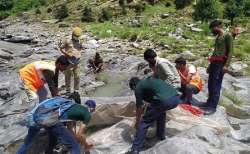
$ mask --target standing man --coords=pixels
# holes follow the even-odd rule
[[[69,66],[69,62],[65,56],[61,56],[55,61],[57,62],[36,61],[32,63],[28,64],[21,69],[19,71],[19,75],[23,85],[26,93],[27,93],[29,101],[35,101],[38,99],[39,103],[46,99],[47,99],[47,91],[44,85],[47,83],[52,96],[53,97],[58,95],[58,81],[59,71],[63,71]]]
[[[219,101],[222,82],[224,74],[228,71],[228,69],[233,51],[233,38],[230,33],[225,33],[223,29],[222,28],[222,22],[218,20],[214,20],[216,21],[211,22],[209,27],[213,34],[216,36],[215,43],[214,51],[211,57],[209,58],[210,64],[207,70],[208,75],[209,73],[208,86],[208,91],[209,93],[207,101],[203,108],[204,108],[204,114],[208,114],[206,115],[212,114],[215,112]]]
[[[149,78],[142,80],[136,77],[130,79],[129,84],[130,88],[135,92],[136,102],[136,117],[135,128],[137,129],[134,141],[131,150],[125,154],[138,154],[142,150],[143,146],[143,142],[147,131],[149,127],[153,125],[156,120],[157,125],[157,129],[156,134],[159,140],[165,140],[165,129],[166,115],[166,111],[175,108],[181,101],[177,95],[176,89],[172,86],[161,80],[162,79]],[[144,110],[144,101],[150,104]],[[142,114],[144,116],[141,118]]]
[[[52,135],[56,137],[60,143],[70,148],[72,154],[80,154],[80,148],[77,141],[84,145],[85,149],[90,149],[94,145],[87,143],[85,134],[86,124],[90,121],[91,117],[91,113],[95,111],[96,103],[92,100],[85,101],[85,105],[81,105],[80,106],[81,102],[74,102],[77,101],[81,101],[79,93],[76,100],[67,99],[60,97],[55,97],[44,101],[40,104],[35,107],[29,114],[27,118],[28,122],[29,129],[28,130],[28,134],[25,139],[23,145],[21,145],[16,154],[25,154],[33,142],[34,137],[37,135],[41,128],[45,128],[49,134],[49,139],[52,139],[51,136]],[[79,132],[75,136],[61,123],[66,120],[72,120],[81,121],[82,123],[80,126]],[[53,147],[51,144],[49,151],[49,153],[53,153]],[[76,96],[73,97],[76,98]]]
[[[185,102],[183,103],[191,104],[192,99],[192,95],[195,94],[199,93],[202,89],[202,80],[199,73],[197,69],[194,65],[190,64],[187,64],[185,59],[181,57],[175,60],[177,70],[180,76],[181,80],[181,85],[182,99]]]
[[[166,59],[157,57],[157,56],[156,52],[152,49],[147,49],[144,53],[144,59],[149,63],[149,67],[152,69],[153,73],[153,77],[160,79],[166,82],[171,85],[172,85],[176,88],[180,87],[180,78],[178,75],[177,71],[175,67],[171,62]]]
[[[71,65],[65,70],[65,78],[66,94],[70,94],[71,92],[71,78],[73,72],[74,80],[74,91],[78,92],[79,91],[80,81],[80,62],[82,46],[80,41],[80,37],[82,33],[82,32],[81,28],[77,27],[75,27],[72,32],[71,38],[69,39],[65,39],[62,44],[59,45],[60,50],[68,59]]]

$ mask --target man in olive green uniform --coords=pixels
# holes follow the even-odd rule
[[[212,32],[216,37],[214,51],[211,57],[209,58],[210,64],[207,70],[207,72],[209,75],[208,83],[208,87],[209,95],[206,104],[202,107],[204,107],[204,114],[212,114],[216,112],[216,108],[218,104],[220,96],[220,92],[223,78],[224,74],[228,71],[228,67],[230,63],[231,58],[233,51],[233,38],[230,33],[225,33],[223,30],[221,25],[222,25],[221,21],[216,20],[210,23],[210,28]]]
[[[82,46],[80,42],[79,38],[81,35],[82,31],[79,27],[75,27],[73,30],[72,34],[71,39],[65,39],[60,47],[60,51],[66,56],[71,64],[65,71],[65,79],[66,91],[68,94],[71,93],[71,78],[73,72],[74,80],[74,91],[79,91],[80,77],[80,62]]]

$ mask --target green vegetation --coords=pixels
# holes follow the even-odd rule
[[[101,12],[101,14],[98,20],[100,22],[109,21],[112,17],[113,15],[112,10],[111,10],[108,8],[103,8]]]
[[[69,25],[79,24],[81,21],[81,26],[87,31],[98,37],[106,38],[107,37],[116,37],[122,39],[126,39],[133,42],[139,42],[143,40],[150,40],[156,45],[163,46],[167,45],[169,47],[161,50],[169,50],[166,52],[161,56],[166,57],[172,54],[180,53],[187,50],[191,51],[196,59],[199,57],[206,59],[213,50],[214,40],[208,27],[210,21],[216,18],[222,18],[224,12],[224,18],[230,19],[232,11],[236,11],[231,4],[233,0],[157,0],[145,0],[136,0],[138,1],[124,0],[113,1],[107,0],[103,1],[79,0],[72,1],[56,0],[0,0],[0,20],[10,16],[15,16],[25,11],[25,15],[31,19],[40,20],[57,18],[66,23],[70,23]],[[249,34],[250,24],[248,15],[250,15],[250,0],[239,0],[245,4],[240,8],[241,13],[233,16],[233,21],[235,25],[248,29],[245,33],[240,34],[234,42],[234,56],[233,61],[238,60],[242,60],[247,61],[250,50]],[[195,32],[187,25],[194,24],[193,27],[201,29],[201,32]],[[171,35],[176,33],[180,28],[182,32],[178,38]],[[207,66],[207,61],[205,60],[200,63]],[[56,23],[54,29],[59,30]],[[222,20],[225,22],[230,23],[230,20]],[[239,1],[234,1],[236,7]]]
[[[10,15],[14,15],[14,16],[23,12],[23,11],[27,11],[33,8],[37,8],[37,7],[53,3],[55,1],[53,0],[0,0],[0,20],[1,20],[9,16]]]
[[[13,6],[13,0],[0,0],[0,10],[10,10]]]
[[[61,5],[61,7],[60,5],[58,9],[57,7],[54,14],[55,18],[56,18],[60,20],[65,18],[69,16],[69,15],[68,11],[69,13],[67,6],[65,5]]]
[[[177,10],[178,9],[182,9],[186,7],[191,4],[192,4],[193,0],[175,0],[175,2],[174,2]]]
[[[82,22],[94,22],[95,20],[93,16],[93,14],[92,10],[89,6],[85,6],[84,10],[83,11],[83,15],[81,19]]]
[[[236,0],[238,1],[233,0],[229,0],[226,4],[225,10],[224,15],[225,13],[225,17],[229,18],[231,22],[231,25],[235,24],[234,23],[235,16],[236,17],[240,17],[238,16],[242,15],[244,6],[244,4],[243,0]]]
[[[216,19],[216,18],[220,17],[221,10],[219,1],[217,0],[198,0],[196,6],[195,5],[193,16],[194,20],[201,20],[203,23],[204,21],[206,22],[210,20]]]

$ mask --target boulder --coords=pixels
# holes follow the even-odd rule
[[[4,39],[4,41],[15,43],[24,43],[22,44],[32,43],[32,42],[34,38],[25,36],[12,36],[12,37]]]
[[[207,154],[228,153],[249,153],[250,151],[250,146],[234,140],[228,137],[223,134],[218,134],[218,132],[214,129],[209,127],[203,126],[196,126],[181,133],[169,139],[163,140],[165,141],[160,142],[150,149],[147,150],[141,153],[144,154],[156,153],[159,154],[171,153],[199,154]]]

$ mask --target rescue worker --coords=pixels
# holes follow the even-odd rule
[[[176,74],[178,74],[176,69],[174,65],[169,61],[166,59],[157,57],[157,56],[156,52],[152,49],[147,49],[144,53],[144,59],[149,63],[149,67],[152,69],[153,73],[153,77],[160,79],[168,83],[169,84],[173,85],[175,88],[179,88],[180,86],[180,77]]]
[[[199,93],[202,89],[202,80],[199,73],[197,69],[194,65],[190,64],[187,64],[185,59],[181,57],[175,60],[177,70],[180,76],[181,80],[181,87],[180,91],[182,92],[182,99],[184,103],[191,104],[192,99],[192,95],[195,94]]]
[[[99,53],[100,52],[96,52],[96,53],[93,59],[90,59],[88,60],[89,66],[87,66],[94,70],[94,73],[98,73],[102,70],[103,66],[103,60]]]
[[[79,91],[80,81],[80,68],[81,54],[82,46],[79,38],[81,37],[82,32],[81,28],[77,27],[76,27],[74,28],[73,29],[72,34],[70,39],[67,39],[63,40],[63,42],[59,44],[60,51],[67,57],[71,65],[65,71],[65,78],[66,94],[68,94],[68,96],[71,92],[71,78],[73,74],[74,80],[74,91],[78,92]]]
[[[23,86],[30,102],[38,100],[40,102],[39,103],[46,99],[47,99],[47,91],[45,87],[45,83],[47,83],[52,96],[53,97],[58,95],[58,81],[59,71],[63,71],[69,66],[69,62],[65,56],[60,56],[55,62],[37,61],[28,64],[19,70],[19,75]]]
[[[95,111],[96,104],[95,101],[91,100],[86,101],[84,105],[79,105],[82,103],[74,101],[81,101],[79,94],[76,100],[71,100],[71,96],[67,99],[60,97],[55,97],[46,100],[36,106],[30,113],[27,117],[28,127],[28,133],[24,141],[24,144],[18,149],[17,154],[25,154],[33,142],[34,137],[37,135],[41,128],[45,128],[48,132],[50,140],[51,136],[56,137],[60,143],[70,148],[71,154],[80,154],[80,148],[78,142],[84,145],[85,149],[88,150],[94,146],[87,142],[85,134],[86,124],[90,121],[91,117],[91,113]],[[76,136],[75,136],[64,126],[62,122],[68,120],[74,120],[82,122],[79,130]],[[47,153],[53,153],[53,146],[51,146]],[[76,98],[75,96],[72,98]]]
[[[212,55],[209,59],[210,63],[207,72],[209,74],[208,83],[208,97],[207,101],[203,106],[204,114],[208,114],[206,115],[212,114],[215,112],[219,101],[221,88],[223,77],[226,72],[228,72],[228,68],[230,63],[233,51],[233,38],[231,34],[229,33],[225,33],[223,29],[222,28],[222,22],[218,20],[215,20],[211,22],[209,27],[212,32],[216,37],[215,42],[214,51]]]
[[[137,154],[142,150],[143,146],[143,142],[147,131],[149,127],[153,125],[156,120],[157,125],[156,137],[160,140],[165,140],[165,129],[166,115],[166,111],[175,108],[181,101],[179,97],[175,88],[171,85],[165,82],[160,79],[153,78],[149,78],[141,80],[136,77],[130,78],[129,84],[130,88],[135,92],[136,102],[136,121],[135,123],[136,133],[131,150],[125,154]],[[147,102],[149,105],[144,109],[145,102]],[[142,114],[144,116],[141,118]]]

